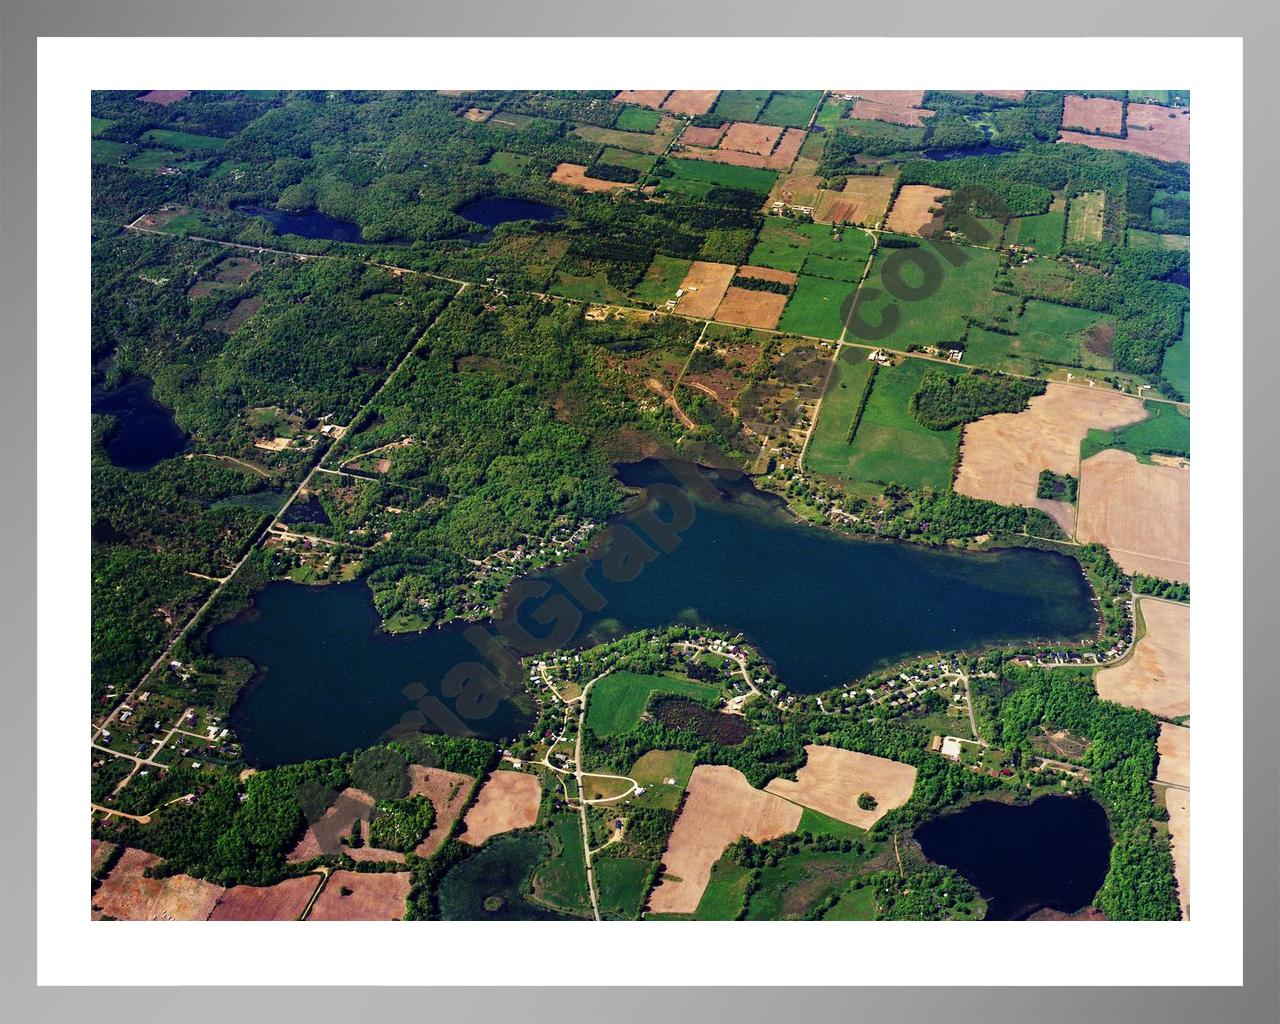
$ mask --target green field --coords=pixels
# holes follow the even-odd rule
[[[116,122],[111,119],[91,117],[91,135],[95,137],[100,135],[113,126]]]
[[[1141,463],[1150,463],[1152,452],[1190,454],[1190,417],[1179,407],[1168,403],[1148,401],[1144,403],[1149,415],[1147,419],[1116,431],[1090,430],[1081,443],[1081,461],[1105,449],[1114,448],[1133,453]]]
[[[870,921],[876,918],[875,886],[871,884],[864,884],[859,888],[856,882],[850,884],[838,901],[822,918],[827,921],[837,920],[844,921]]]
[[[774,92],[763,109],[755,118],[757,122],[766,124],[800,128],[806,128],[822,95],[822,90],[809,90],[807,91],[782,91]]]
[[[130,150],[130,146],[125,143],[99,139],[93,139],[91,143],[91,162],[97,164],[110,164],[119,163]]]
[[[882,323],[890,308],[896,309],[897,322],[887,337],[860,337],[856,326],[851,324],[847,340],[864,341],[903,351],[909,343],[922,346],[959,341],[965,333],[965,316],[972,315],[990,301],[999,254],[987,249],[965,248],[966,263],[954,268],[939,257],[934,257],[940,268],[937,289],[916,300],[894,298],[883,280],[884,267],[894,254],[909,251],[881,246],[877,251],[858,306],[861,320],[873,327]],[[924,282],[924,273],[912,263],[902,266],[900,278],[909,289],[920,288]]]
[[[827,229],[814,238],[800,270],[806,275],[854,283],[860,280],[871,252],[871,235],[859,230],[851,228],[844,230],[838,242]]]
[[[823,104],[814,123],[828,131],[836,130],[841,124],[848,112],[850,105],[848,101],[829,97]]]
[[[873,139],[901,146],[903,152],[920,148],[923,144],[926,129],[921,126],[907,126],[873,120],[851,119],[847,123],[847,129],[853,134],[863,138]]]
[[[776,178],[776,172],[755,168],[741,167],[707,161],[671,158],[664,161],[662,166],[674,172],[671,176],[661,178],[662,187],[700,201],[714,188],[724,187],[760,193],[762,197],[768,194]]]
[[[857,855],[806,851],[786,857],[774,866],[761,868],[759,887],[751,894],[746,920],[794,920],[802,918],[814,907],[828,897],[844,889],[855,875],[859,860]]]
[[[167,166],[173,166],[182,160],[181,156],[175,152],[159,149],[142,149],[126,163],[131,168],[139,170],[153,170]]]
[[[1070,200],[1066,237],[1067,243],[1079,243],[1100,242],[1103,237],[1104,218],[1106,202],[1106,194],[1102,190],[1082,194]]]
[[[606,147],[598,158],[598,163],[628,167],[640,171],[642,175],[647,174],[654,164],[656,157],[650,154],[639,153],[615,147]]]
[[[838,838],[862,839],[866,834],[866,830],[820,813],[810,808],[804,808],[797,831],[802,832],[807,831],[819,836],[829,836]]]
[[[768,90],[737,91],[722,91],[713,110],[715,115],[731,121],[754,121],[771,95]]]
[[[637,759],[629,774],[641,787],[645,788],[645,793],[632,799],[636,806],[660,807],[672,810],[677,809],[694,767],[694,754],[682,751],[651,750]],[[673,779],[675,784],[668,784],[664,781],[669,778]]]
[[[1018,337],[1012,339],[1012,354],[1072,366],[1089,366],[1095,368],[1110,368],[1111,358],[1088,352],[1084,347],[1081,335],[1091,325],[1110,319],[1103,314],[1090,310],[1038,300],[1028,300],[1017,324]]]
[[[628,671],[619,671],[596,682],[589,695],[586,723],[596,735],[606,738],[626,733],[637,725],[651,695],[655,693],[669,693],[711,703],[720,692],[716,687],[687,680],[663,676],[645,675]]]
[[[1055,256],[1060,251],[1063,241],[1066,216],[1062,211],[1052,211],[1043,214],[1013,218],[1007,226],[1004,240],[1006,244],[1017,244],[1032,247],[1036,253],[1048,256]]]
[[[1127,233],[1127,243],[1130,247],[1141,248],[1171,250],[1190,250],[1190,239],[1188,235],[1155,233],[1130,227]]]
[[[657,254],[642,280],[632,291],[632,297],[658,306],[673,298],[693,261],[686,259],[680,259]]]
[[[940,490],[948,490],[960,430],[932,431],[919,423],[909,414],[908,403],[923,376],[932,370],[958,374],[964,372],[956,367],[920,359],[908,359],[896,367],[882,367],[878,372],[848,459],[848,468],[842,476],[855,483],[889,484],[895,483],[909,487],[930,487]]]
[[[228,139],[163,129],[152,129],[143,134],[144,141],[161,146],[165,146],[193,153],[212,153],[220,151],[229,143]]]
[[[592,301],[612,303],[626,303],[628,298],[626,294],[609,283],[603,270],[591,276],[572,275],[560,270],[550,288],[551,293],[582,301]]]
[[[801,274],[798,278],[795,292],[786,307],[777,328],[782,331],[835,340],[840,338],[844,326],[842,310],[847,308],[847,302],[854,293],[857,286],[848,282]]]
[[[603,914],[609,918],[633,920],[638,918],[647,894],[647,882],[653,862],[647,860],[631,858],[606,858],[595,859],[594,868],[600,906]]]
[[[497,151],[490,158],[484,166],[489,169],[502,174],[517,176],[523,175],[533,158],[529,155]]]
[[[764,222],[754,248],[749,257],[749,264],[794,272],[798,272],[816,240],[830,234],[829,229],[822,225],[798,222],[788,218],[768,217]]]
[[[827,475],[845,477],[851,472],[852,447],[849,443],[849,432],[853,417],[859,405],[874,363],[865,358],[866,353],[859,348],[842,348],[836,363],[830,385],[823,397],[819,417],[805,455],[805,464],[813,471]]]
[[[553,855],[534,872],[532,879],[534,894],[540,901],[568,912],[586,915],[590,913],[581,827],[578,815],[571,813],[561,813],[554,817],[549,831],[555,847]]]
[[[746,899],[746,889],[751,877],[751,871],[738,865],[727,856],[722,858],[713,865],[710,879],[694,915],[695,920],[735,920],[740,912]]]
[[[614,124],[616,128],[625,131],[646,133],[654,131],[660,123],[661,115],[656,111],[646,108],[631,106],[625,106],[619,113]]]
[[[1191,367],[1190,346],[1190,322],[1189,315],[1184,315],[1182,334],[1176,343],[1165,350],[1162,365],[1161,374],[1168,383],[1178,390],[1186,401],[1190,401],[1190,371]]]

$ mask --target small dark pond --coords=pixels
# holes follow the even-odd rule
[[[1110,863],[1111,840],[1106,812],[1092,798],[1049,795],[1022,806],[983,800],[924,824],[914,834],[929,859],[954,868],[978,888],[988,902],[987,920],[1022,920],[1045,908],[1071,914],[1090,905],[1105,879]]]
[[[922,154],[926,159],[933,161],[940,161],[957,159],[976,156],[997,156],[1012,152],[1013,148],[1000,146],[989,143],[963,148],[945,149],[937,148],[924,150]]]
[[[91,393],[91,409],[94,414],[111,415],[116,422],[104,438],[105,449],[113,464],[133,471],[146,471],[165,459],[181,453],[187,447],[188,437],[175,422],[173,412],[153,398],[151,381],[141,377],[128,377],[119,386],[109,389],[95,386]]]
[[[561,208],[534,200],[496,195],[490,195],[466,204],[456,211],[462,218],[491,230],[502,224],[525,220],[544,222],[562,219],[566,213]]]
[[[359,225],[351,222],[339,220],[317,211],[293,212],[253,205],[237,205],[232,208],[251,217],[260,217],[267,220],[278,234],[290,234],[309,239],[323,239],[352,243],[362,243],[362,231]]]
[[[324,525],[330,525],[331,521],[319,499],[313,495],[304,500],[295,500],[280,518],[281,522],[286,525],[313,524]]]

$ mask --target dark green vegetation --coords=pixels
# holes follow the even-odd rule
[[[1190,584],[1174,582],[1141,574],[1135,574],[1132,581],[1135,594],[1149,595],[1171,600],[1190,602]]]
[[[995,413],[1016,413],[1026,409],[1030,398],[1044,393],[1045,383],[1014,377],[973,373],[959,376],[939,371],[931,371],[925,375],[909,401],[909,410],[918,422],[934,430],[944,431]]]
[[[402,800],[380,801],[375,805],[373,818],[369,828],[369,844],[373,846],[403,852],[409,852],[423,840],[434,824],[435,814],[431,801],[426,796],[414,796]]]
[[[627,732],[637,724],[653,694],[673,694],[688,697],[704,703],[712,703],[717,695],[717,688],[678,678],[639,674],[621,670],[595,683],[590,694],[587,718],[587,726],[603,739]]]
[[[1068,474],[1057,474],[1048,469],[1041,471],[1037,486],[1037,498],[1062,501],[1074,504],[1078,490],[1078,479]]]
[[[469,857],[465,854],[471,849],[456,843],[463,858],[437,881],[438,891],[435,895],[439,918],[446,920],[554,920],[563,916],[531,900],[531,876],[538,866],[551,852],[551,844],[543,834],[526,832],[497,837]],[[447,853],[442,848],[433,864]],[[418,899],[426,903],[426,893],[421,893]]]

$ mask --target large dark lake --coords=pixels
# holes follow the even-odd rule
[[[141,377],[128,377],[116,388],[93,387],[91,394],[91,412],[115,417],[115,423],[105,437],[104,446],[113,464],[130,470],[143,471],[183,451],[188,443],[188,437],[176,423],[172,411],[153,398],[151,381]]]
[[[250,205],[235,205],[234,210],[252,217],[260,217],[267,220],[278,234],[292,234],[303,238],[358,243],[362,242],[362,231],[360,225],[351,222],[339,220],[317,211],[289,212],[270,207]]]
[[[495,195],[490,195],[466,204],[457,210],[458,215],[465,219],[490,229],[502,224],[524,220],[551,221],[564,217],[564,211],[559,207],[528,199]]]
[[[601,550],[554,572],[517,581],[502,617],[528,631],[522,654],[550,647],[578,647],[636,630],[682,622],[742,630],[774,664],[782,680],[796,692],[819,692],[911,654],[977,648],[1008,640],[1078,637],[1097,628],[1090,592],[1077,563],[1063,555],[1024,549],[979,554],[849,538],[794,522],[778,500],[741,482],[681,463],[682,474],[697,473],[703,494],[694,495],[655,461],[619,466],[621,480],[638,490],[637,508],[611,525]],[[478,658],[458,627],[437,628],[414,636],[391,637],[379,632],[367,585],[359,581],[319,588],[275,582],[257,597],[253,614],[213,630],[208,640],[215,655],[248,657],[263,670],[235,707],[231,718],[251,763],[270,764],[329,755],[372,743],[411,706],[401,692],[411,681],[439,694],[442,675],[455,664]],[[640,544],[636,515],[651,511],[662,522],[675,516],[675,501],[687,516],[668,554]],[[490,717],[469,723],[476,732],[498,736],[527,727],[525,717],[505,703]],[[532,642],[555,631],[556,642]]]
[[[916,830],[915,837],[930,860],[955,868],[979,889],[988,902],[987,920],[1021,920],[1045,908],[1073,914],[1091,904],[1109,869],[1111,842],[1108,820],[1102,807],[1089,797],[1043,796],[1024,806],[983,800],[929,822]]]

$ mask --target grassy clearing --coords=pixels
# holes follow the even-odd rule
[[[515,176],[520,176],[524,174],[533,158],[524,154],[518,154],[501,151],[496,151],[484,166],[498,173]]]
[[[758,888],[751,894],[746,920],[793,920],[802,918],[819,903],[845,888],[855,876],[858,860],[854,855],[816,852],[802,852],[786,858],[776,865],[761,869]]]
[[[617,129],[625,131],[645,133],[653,132],[659,125],[661,116],[658,112],[647,108],[632,106],[625,106],[619,113],[614,124]]]
[[[533,875],[534,894],[543,902],[571,913],[588,914],[590,909],[580,822],[576,814],[562,813],[553,818],[550,830],[555,850],[551,858],[538,868]]]
[[[809,808],[804,808],[797,832],[803,832],[807,831],[819,836],[829,836],[837,838],[861,839],[866,835],[866,831],[858,827],[828,816]]]
[[[1150,248],[1166,250],[1190,250],[1190,239],[1188,235],[1172,234],[1163,234],[1130,228],[1127,233],[1127,243],[1130,247],[1141,248]]]
[[[801,274],[797,280],[795,293],[788,303],[778,326],[779,330],[834,340],[839,338],[844,326],[842,312],[857,287],[849,282]]]
[[[749,264],[794,272],[799,272],[808,254],[816,241],[830,233],[828,228],[822,225],[794,221],[788,218],[770,217],[765,219],[755,246],[749,257]]]
[[[849,442],[849,432],[853,417],[862,399],[873,365],[860,349],[844,348],[838,357],[829,388],[824,395],[818,420],[805,455],[805,464],[815,472],[831,476],[846,477],[851,471],[852,448]]]
[[[601,911],[606,917],[627,920],[638,919],[646,894],[648,878],[653,862],[635,858],[604,858],[595,860],[595,874]]]
[[[818,114],[815,124],[822,127],[828,131],[833,131],[839,126],[847,114],[850,107],[849,101],[829,97],[823,104]]]
[[[603,271],[590,276],[573,275],[560,271],[555,282],[549,287],[552,293],[573,299],[611,303],[626,303],[628,298],[626,294],[609,283]]]
[[[694,754],[682,751],[653,750],[647,752],[636,761],[629,774],[647,792],[633,799],[633,803],[638,806],[662,807],[671,810],[677,809],[682,795],[687,785],[694,766]],[[675,780],[668,785],[667,779]]]
[[[176,148],[185,152],[209,154],[221,151],[229,143],[228,139],[163,129],[152,129],[143,134],[143,140],[159,146]]]
[[[771,94],[769,90],[731,90],[722,91],[712,112],[716,115],[730,121],[755,121]]]
[[[772,94],[767,103],[755,119],[758,123],[800,128],[806,128],[822,95],[821,90],[808,90],[804,91],[779,91]]]
[[[692,264],[692,260],[675,258],[657,254],[641,282],[633,289],[633,296],[638,299],[658,306],[675,297],[676,292]]]
[[[642,175],[648,174],[656,159],[653,155],[633,152],[616,147],[606,147],[598,159],[599,163],[628,167],[640,171]]]
[[[860,921],[868,921],[875,920],[877,911],[874,885],[870,884],[859,885],[854,881],[846,890],[835,905],[823,916],[823,920]]]
[[[1116,431],[1090,430],[1081,443],[1081,460],[1085,459],[1109,447],[1133,453],[1141,463],[1150,463],[1152,452],[1175,453],[1190,453],[1190,416],[1182,408],[1168,403],[1147,401],[1144,405],[1149,415],[1147,419]]]
[[[1051,211],[1043,214],[1013,218],[1006,227],[1005,244],[1017,244],[1031,247],[1036,253],[1048,256],[1056,256],[1062,247],[1066,215],[1060,211]]]
[[[628,732],[637,725],[651,695],[655,693],[668,693],[687,697],[707,703],[714,701],[719,691],[716,687],[681,679],[619,671],[597,682],[589,695],[586,723],[598,736],[607,738]]]
[[[926,130],[921,126],[909,126],[880,121],[851,118],[847,123],[847,130],[860,137],[887,142],[900,146],[902,151],[911,151],[922,147]]]
[[[727,857],[723,857],[713,865],[710,879],[694,915],[694,919],[712,921],[736,920],[746,900],[746,889],[751,877],[751,871],[739,866]]]
[[[662,178],[663,187],[701,201],[713,188],[724,187],[760,193],[762,197],[769,193],[777,176],[775,171],[717,163],[710,161],[671,158],[664,161],[662,166],[673,172],[672,176]]]
[[[179,154],[171,151],[159,149],[143,149],[131,158],[126,165],[137,170],[155,170],[162,167],[173,166],[181,160]]]
[[[95,117],[91,117],[91,135],[95,137],[99,136],[112,127],[116,122],[110,119]]]
[[[1180,392],[1183,397],[1190,402],[1190,324],[1188,315],[1184,315],[1182,335],[1174,345],[1165,350],[1161,372],[1165,380]]]
[[[993,250],[965,248],[966,263],[954,268],[940,257],[934,256],[940,270],[938,287],[932,293],[913,300],[895,298],[885,285],[884,270],[890,260],[901,259],[892,254],[914,251],[882,246],[876,253],[870,273],[858,304],[860,319],[869,325],[880,325],[896,309],[897,323],[887,337],[859,338],[857,326],[851,325],[848,340],[864,340],[902,351],[909,343],[923,346],[959,341],[965,333],[965,315],[971,315],[990,300],[999,256]],[[918,266],[908,262],[901,267],[900,279],[910,289],[922,288],[925,278]],[[933,255],[927,245],[924,250]]]
[[[573,129],[573,134],[589,142],[623,149],[639,153],[660,154],[666,147],[669,136],[602,128],[590,125],[580,125]]]
[[[919,359],[908,359],[896,367],[882,367],[878,372],[849,457],[845,477],[855,483],[889,484],[895,483],[911,487],[930,487],[943,491],[950,487],[952,465],[960,432],[958,427],[947,431],[933,431],[918,423],[908,412],[908,402],[925,374],[934,370],[958,374],[964,371],[956,367]]]
[[[1070,201],[1066,235],[1068,243],[1080,243],[1101,242],[1103,234],[1106,194],[1102,191],[1096,191],[1081,194]]]
[[[91,143],[91,162],[95,164],[115,164],[121,162],[130,150],[129,144],[100,139],[93,139]]]
[[[1081,335],[1087,328],[1109,318],[1094,311],[1037,300],[1028,300],[1017,324],[1018,336],[1012,340],[1012,352],[1021,356],[1074,366],[1087,365]],[[1110,367],[1110,359],[1094,356],[1088,361],[1090,365]]]

